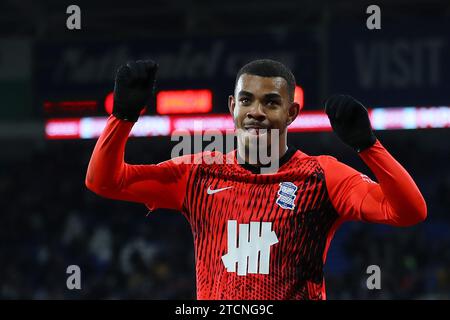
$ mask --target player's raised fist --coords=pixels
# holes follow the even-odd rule
[[[349,95],[333,95],[326,100],[325,105],[325,111],[328,116],[331,125],[334,131],[341,140],[358,152],[370,147],[376,142],[376,138],[372,130],[367,109],[358,101]]]
[[[139,60],[129,62],[118,69],[115,79],[114,96],[113,115],[119,119],[136,122],[143,108],[148,105],[154,92],[155,83],[158,66],[153,60]]]

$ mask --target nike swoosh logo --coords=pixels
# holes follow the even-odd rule
[[[210,195],[223,191],[228,189],[233,188],[233,186],[229,186],[231,187],[227,187],[218,189],[211,189],[211,187],[208,187],[207,192],[208,195]]]

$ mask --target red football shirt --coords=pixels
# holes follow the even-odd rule
[[[275,174],[258,174],[253,166],[237,164],[235,151],[225,155],[217,152],[191,155],[169,160],[156,165],[131,165],[124,162],[125,144],[133,124],[111,116],[94,150],[87,173],[86,184],[89,189],[105,197],[144,203],[149,209],[168,208],[181,211],[191,225],[194,240],[197,280],[197,299],[326,299],[323,269],[329,244],[337,228],[346,220],[359,220],[401,226],[412,225],[426,218],[426,206],[423,198],[413,180],[405,170],[384,148],[379,141],[372,147],[359,154],[378,179],[378,183],[330,156],[310,156],[291,147],[280,160],[280,168]]]

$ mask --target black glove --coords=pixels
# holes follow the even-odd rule
[[[135,62],[129,62],[118,69],[115,80],[114,94],[113,115],[119,119],[136,122],[143,108],[149,104],[151,98],[154,93],[155,87],[156,74],[158,66],[153,60],[139,60]]]
[[[329,118],[332,127],[334,131],[341,140],[358,152],[370,147],[376,142],[376,138],[372,130],[367,110],[359,101],[348,95],[333,95],[325,101],[325,111]]]

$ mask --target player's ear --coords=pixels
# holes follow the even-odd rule
[[[229,95],[228,100],[228,107],[230,112],[233,117],[234,117],[235,100],[233,95]]]
[[[300,111],[300,105],[296,102],[292,102],[288,110],[287,126],[291,124],[297,117]]]

